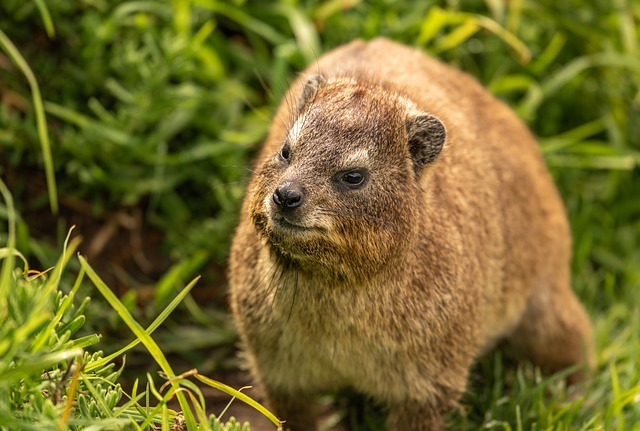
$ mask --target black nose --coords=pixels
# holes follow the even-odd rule
[[[303,194],[302,187],[297,182],[287,181],[277,188],[273,194],[272,198],[274,203],[283,210],[293,209],[301,204],[303,199]]]

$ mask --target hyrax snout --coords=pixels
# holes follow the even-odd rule
[[[465,390],[469,368],[478,357],[503,339],[544,370],[554,371],[578,364],[588,367],[592,361],[590,321],[570,288],[570,235],[564,208],[531,134],[507,107],[486,92],[474,79],[412,49],[381,39],[368,42],[357,41],[324,55],[294,83],[276,115],[249,184],[232,249],[230,267],[231,306],[254,378],[264,388],[269,404],[291,430],[316,430],[315,396],[348,386],[377,400],[388,409],[387,427],[391,431],[439,430],[443,425],[443,416],[453,408]]]

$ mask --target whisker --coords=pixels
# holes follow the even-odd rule
[[[297,296],[299,288],[298,285],[298,276],[299,274],[297,270],[294,270],[294,289],[288,315],[286,322],[288,323],[291,317],[294,306]]]
[[[254,71],[254,76],[257,78],[259,83],[262,88],[262,89],[267,96],[269,100],[274,100],[274,95],[257,68],[254,68],[253,73]],[[264,114],[260,113],[260,117],[264,117]],[[267,120],[271,120],[268,117]]]
[[[264,289],[259,289],[263,293],[259,301],[258,307],[261,308],[263,305],[265,300],[271,293],[275,287],[274,282],[275,277],[270,276],[277,266],[275,261],[270,268],[265,274],[250,290],[250,294],[255,293],[256,289],[264,282],[266,278],[269,278],[269,285]]]
[[[222,167],[227,168],[234,168],[244,170],[252,174],[262,182],[262,184],[271,189],[271,185],[269,181],[261,174],[255,170],[247,167],[246,166],[230,165],[221,165]]]
[[[252,169],[248,168],[245,167],[244,169],[255,175],[256,179],[257,178],[261,181],[263,185],[270,189],[272,186],[268,179],[256,171]]]
[[[274,286],[271,288],[275,289],[274,298],[271,304],[272,312],[275,312],[274,308],[280,300],[280,296],[284,294],[286,287],[285,283],[283,281],[285,272],[280,264],[279,267],[279,273],[277,279],[277,283],[275,275],[272,280]]]

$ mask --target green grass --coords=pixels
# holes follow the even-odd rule
[[[188,284],[167,306],[148,328],[144,329],[100,278],[82,256],[78,256],[81,269],[70,289],[63,286],[63,271],[75,253],[80,240],[67,238],[61,255],[55,266],[44,272],[30,270],[25,260],[23,269],[13,268],[16,257],[25,258],[14,246],[14,217],[12,199],[4,183],[0,181],[0,191],[8,207],[10,232],[7,247],[0,248],[0,258],[3,262],[0,278],[0,319],[3,323],[0,328],[0,429],[14,430],[51,429],[63,430],[92,429],[153,429],[157,426],[167,429],[181,422],[190,430],[232,431],[249,431],[248,423],[242,425],[232,419],[224,423],[209,413],[201,390],[189,377],[193,378],[257,409],[279,427],[281,423],[265,408],[239,391],[200,374],[196,370],[176,375],[163,352],[151,335],[190,292],[197,279]],[[77,336],[86,320],[87,297],[77,305],[75,299],[86,275],[136,338],[126,346],[106,358],[100,350],[90,353],[86,350],[99,345],[101,337],[96,334]],[[119,379],[124,367],[116,369],[113,360],[122,356],[138,343],[143,343],[150,357],[160,366],[165,383],[157,388],[159,379],[148,374],[145,389],[136,379],[129,394],[122,389]],[[169,409],[169,403],[174,397],[178,400],[180,411]]]
[[[101,343],[81,348],[117,352],[119,335],[129,330],[120,315],[138,323],[135,339],[166,358],[161,369],[170,377],[175,341],[207,339],[216,359],[208,362],[197,341],[181,343],[180,356],[205,372],[234,365],[227,359],[235,339],[220,311],[200,305],[188,294],[178,306],[174,299],[199,271],[202,285],[223,295],[222,270],[252,156],[266,132],[273,111],[296,72],[330,48],[358,37],[366,39],[382,35],[420,48],[472,74],[515,109],[534,131],[567,205],[574,236],[573,285],[594,320],[598,366],[591,380],[576,391],[564,387],[559,376],[540,376],[531,367],[494,354],[477,365],[463,409],[450,417],[451,430],[640,430],[640,154],[640,3],[631,0],[555,1],[545,0],[426,2],[374,0],[284,1],[216,0],[169,1],[61,0],[55,2],[4,0],[0,6],[1,53],[0,75],[0,177],[8,183],[15,202],[15,224],[7,204],[0,204],[0,245],[4,247],[0,299],[24,311],[20,334],[51,333],[86,314],[79,340],[103,332]],[[66,256],[67,268],[58,281],[55,270],[28,282],[16,272],[9,235],[33,268],[54,267],[78,208],[83,208],[83,220],[107,224],[116,214],[130,216],[141,213],[142,223],[161,236],[162,266],[141,275],[99,256],[90,266],[110,269],[126,287],[115,311],[96,282],[78,274],[90,274],[86,261]],[[54,317],[59,310],[57,293],[34,298],[21,291],[40,289],[44,283],[68,296],[84,290],[94,299],[74,313],[70,304],[56,325],[44,325],[41,315],[26,312],[30,300]],[[34,373],[22,388],[38,400],[37,415],[58,414],[65,404],[40,397],[41,374]],[[347,406],[340,409],[347,422],[367,423],[360,429],[374,429],[381,421],[367,408],[363,418]],[[54,348],[49,337],[37,352],[50,362],[75,346],[71,338]],[[129,408],[148,401],[166,406],[151,386]],[[109,362],[83,353],[89,372],[96,372]],[[112,391],[93,407],[105,421]],[[90,245],[101,230],[91,230],[88,223],[77,227]],[[115,391],[118,374],[111,368],[102,389]],[[157,286],[149,302],[140,298],[148,285]],[[86,395],[92,391],[78,376],[77,385]],[[167,307],[180,307],[183,312],[168,318]],[[137,350],[121,373],[136,365]],[[61,215],[50,216],[58,196]],[[29,346],[15,342],[17,351],[27,352]],[[173,415],[162,407],[152,415]],[[40,89],[44,119],[35,87]],[[64,375],[67,361],[56,368]],[[193,409],[194,422],[202,417]]]

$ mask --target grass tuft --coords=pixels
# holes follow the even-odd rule
[[[151,430],[157,425],[165,429],[183,424],[189,430],[250,430],[247,424],[241,425],[234,419],[224,422],[209,414],[200,388],[186,378],[192,376],[247,403],[266,415],[279,427],[280,422],[262,406],[243,394],[193,371],[176,376],[163,352],[150,335],[160,325],[185,297],[196,283],[196,279],[186,286],[147,330],[143,329],[84,259],[79,255],[80,270],[69,292],[64,294],[64,272],[80,242],[78,237],[71,239],[69,233],[58,262],[49,273],[41,272],[36,276],[28,276],[27,271],[8,267],[7,262],[22,254],[11,248],[13,237],[0,255],[3,262],[0,290],[4,292],[4,300],[0,302],[0,387],[0,428],[13,430],[48,429],[66,430],[91,429],[130,429]],[[104,357],[102,351],[90,353],[84,349],[98,347],[102,337],[95,334],[77,336],[87,319],[84,314],[89,298],[75,305],[75,299],[86,274],[136,336],[135,341],[114,354]],[[139,394],[137,380],[131,394],[126,394],[119,381],[124,365],[118,370],[111,361],[138,343],[145,345],[153,359],[161,366],[166,383],[158,390],[151,375],[147,375],[147,389]],[[11,197],[1,180],[0,189],[12,214]],[[175,396],[181,405],[180,413],[168,408],[168,404]]]

